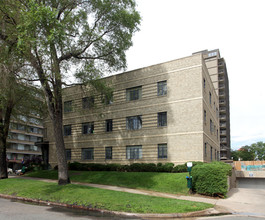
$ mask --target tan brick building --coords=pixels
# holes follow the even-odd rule
[[[100,163],[119,163],[123,164],[136,163],[162,163],[171,162],[179,164],[189,161],[204,161],[219,160],[220,148],[219,110],[218,97],[207,68],[203,55],[199,53],[191,56],[112,76],[103,79],[113,88],[113,99],[106,105],[102,104],[102,95],[93,95],[78,86],[64,89],[63,93],[64,107],[64,128],[66,152],[69,161]],[[55,144],[51,123],[46,120],[47,136],[44,140],[49,144],[49,162],[53,167],[56,163]]]

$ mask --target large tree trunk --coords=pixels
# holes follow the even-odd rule
[[[4,113],[2,108],[0,108],[0,179],[3,179],[8,178],[7,168],[7,164],[6,159],[7,158],[6,153],[7,141],[9,128],[10,120],[13,108],[13,102],[10,100],[8,100],[6,108],[5,113]]]
[[[6,145],[5,147],[6,143],[5,145],[2,138],[1,137],[0,144],[0,179],[3,179],[8,178],[7,169],[6,154]]]
[[[70,181],[68,171],[67,162],[66,158],[64,142],[62,128],[62,114],[58,113],[55,116],[54,114],[53,125],[54,133],[56,146],[56,150],[58,166],[58,184],[61,185],[65,185],[69,183],[70,183]]]

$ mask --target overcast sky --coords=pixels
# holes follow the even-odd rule
[[[230,86],[231,135],[231,145],[233,149],[237,149],[242,146],[261,141],[265,142],[265,76],[264,69],[265,33],[264,29],[265,23],[265,0],[153,0],[136,0],[142,19],[140,30],[133,38],[134,45],[127,53],[128,70],[136,69],[172,60],[191,55],[192,53],[206,49],[210,50],[215,49],[219,49],[222,57],[224,57],[226,61]]]

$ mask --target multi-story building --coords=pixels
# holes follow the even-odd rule
[[[41,156],[42,152],[40,146],[36,146],[36,142],[42,142],[43,134],[43,127],[42,122],[39,118],[33,117],[29,118],[29,122],[25,117],[21,116],[20,115],[19,119],[13,120],[11,121],[9,132],[7,152],[8,167],[14,170],[20,169],[22,166],[22,161],[26,161],[27,159],[31,159],[34,157]]]
[[[209,51],[205,50],[196,53],[201,53],[204,57],[207,68],[217,94],[219,97],[219,104],[218,102],[219,110],[220,136],[220,156],[221,160],[229,160],[231,156],[230,151],[231,153],[230,136],[230,112],[229,89],[229,83],[225,59],[221,57],[218,49]]]
[[[219,124],[219,98],[209,73],[203,54],[199,53],[191,56],[112,76],[103,79],[113,90],[112,98],[105,98],[100,94],[95,93],[81,86],[70,87],[63,90],[64,113],[63,128],[67,160],[72,161],[100,163],[120,163],[124,164],[135,163],[164,163],[169,162],[180,164],[189,161],[206,161],[219,160],[220,151]],[[51,122],[47,119],[44,124],[48,134],[44,140],[49,150],[49,162],[52,166],[56,165],[55,142]]]

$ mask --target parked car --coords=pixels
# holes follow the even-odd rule
[[[13,172],[13,170],[11,168],[7,168],[7,170],[8,174],[12,174]]]

